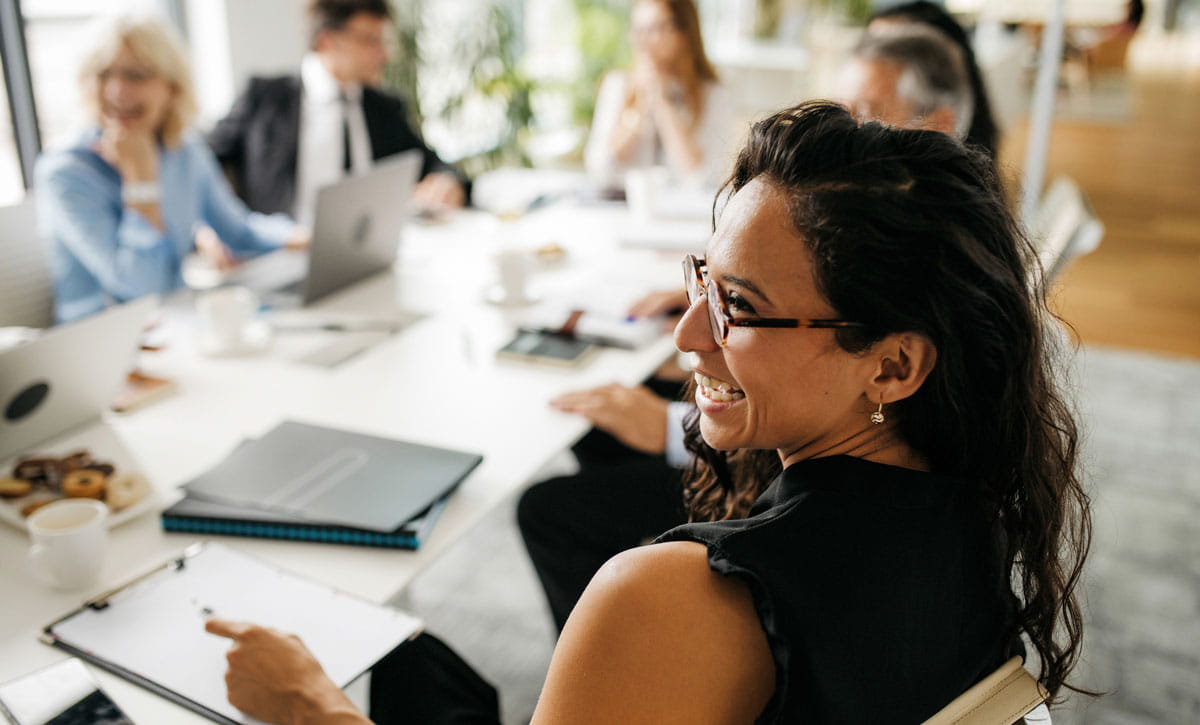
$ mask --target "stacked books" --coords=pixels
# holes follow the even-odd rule
[[[483,460],[480,455],[288,421],[259,438],[243,442],[222,463],[183,486],[186,496],[162,513],[162,527],[168,531],[295,540],[393,548],[417,548],[428,535],[452,490]]]

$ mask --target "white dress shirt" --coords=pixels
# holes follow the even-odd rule
[[[370,141],[361,105],[362,85],[349,84],[342,88],[317,55],[310,53],[302,60],[301,71],[302,94],[297,165],[297,185],[293,217],[306,226],[312,226],[318,188],[340,181],[346,174],[343,167],[344,119],[349,128],[352,174],[363,173],[371,167],[372,157]]]

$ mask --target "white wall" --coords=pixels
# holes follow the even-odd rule
[[[267,75],[297,72],[308,42],[303,0],[189,0],[186,6],[187,20],[192,48],[192,61],[200,104],[200,126],[205,127],[222,117],[253,75]]]

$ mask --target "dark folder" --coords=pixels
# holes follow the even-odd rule
[[[347,529],[384,535],[403,535],[403,528],[446,496],[483,460],[478,454],[412,443],[286,420],[259,438],[243,443],[219,464],[185,485],[186,498],[163,515],[165,528],[169,517],[181,526],[183,519],[208,518],[262,525],[263,536],[282,532],[299,533],[302,526],[333,530]],[[346,531],[346,543],[356,543]]]

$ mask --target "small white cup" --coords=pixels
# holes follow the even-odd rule
[[[492,295],[493,299],[500,304],[521,304],[531,301],[527,292],[527,288],[532,266],[532,255],[528,250],[516,249],[503,249],[493,255],[496,274],[496,287]]]
[[[93,585],[99,580],[105,557],[107,538],[106,520],[109,510],[104,503],[91,499],[63,499],[44,506],[29,517],[27,524],[33,544],[27,557],[33,576],[52,586],[64,589],[77,589]]]
[[[198,299],[196,304],[202,332],[217,349],[232,349],[242,347],[246,342],[247,334],[260,304],[256,295],[247,288],[239,286],[231,286],[216,289],[205,293]]]
[[[634,168],[627,171],[625,177],[625,186],[626,202],[632,216],[637,220],[646,221],[655,216],[661,195],[669,180],[669,172],[666,167],[654,166]]]

